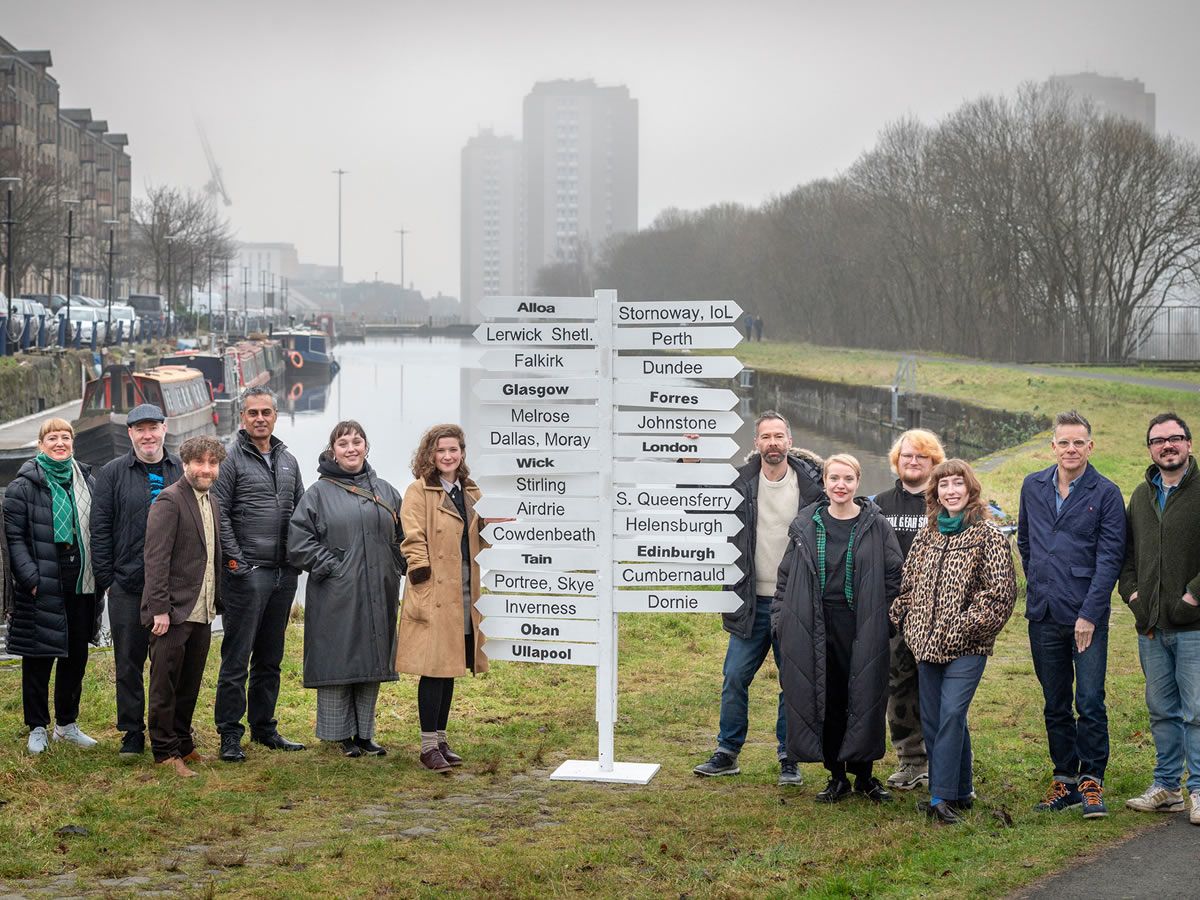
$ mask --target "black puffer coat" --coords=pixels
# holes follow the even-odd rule
[[[239,567],[258,566],[277,568],[288,564],[288,523],[304,492],[304,486],[297,461],[278,438],[272,436],[268,464],[245,430],[240,429],[229,447],[226,460],[221,463],[219,476],[213,488],[223,511],[220,539],[225,560],[236,560]]]
[[[36,460],[28,460],[21,467],[16,477],[6,488],[3,506],[4,526],[14,583],[13,611],[8,633],[7,649],[9,653],[24,657],[66,657],[68,653],[67,623],[65,601],[59,573],[58,550],[54,540],[52,504],[49,487]],[[101,606],[97,603],[97,615],[90,641],[95,642],[99,635]],[[91,466],[79,463],[90,488],[92,484]]]
[[[724,630],[743,639],[750,639],[755,620],[757,596],[756,591],[755,554],[757,540],[757,515],[758,487],[762,464],[760,455],[753,451],[738,471],[738,476],[733,486],[744,498],[735,513],[744,526],[730,541],[740,551],[736,564],[745,575],[733,588],[743,602],[736,611],[722,614]],[[821,458],[806,450],[792,447],[786,460],[797,476],[800,496],[798,510],[823,498]]]
[[[319,467],[320,478],[307,489],[290,520],[289,543],[290,564],[310,573],[305,592],[304,662],[303,683],[306,688],[397,680],[395,661],[400,579],[403,560],[400,551],[401,527],[381,505],[325,480],[326,476],[369,492],[399,514],[402,498],[393,486],[376,475],[368,462],[357,476],[343,473],[332,460],[322,458]]]
[[[816,565],[816,531],[812,516],[825,501],[805,507],[789,527],[789,544],[780,567],[778,584],[772,610],[772,628],[779,641],[779,670],[787,720],[787,753],[796,762],[821,762],[826,699],[826,637],[822,595]],[[857,499],[862,509],[854,546],[853,582],[856,630],[851,660],[847,725],[839,761],[874,761],[885,754],[885,717],[889,663],[889,606],[900,590],[903,559],[896,536],[877,506],[868,499]]]

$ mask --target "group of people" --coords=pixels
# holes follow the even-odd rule
[[[251,741],[275,752],[306,749],[279,733],[276,712],[286,631],[301,569],[306,572],[303,684],[316,690],[316,736],[351,757],[387,753],[374,739],[380,683],[416,674],[421,765],[437,773],[462,763],[446,734],[456,677],[488,670],[479,629],[481,520],[459,425],[430,427],[412,456],[413,481],[402,495],[371,468],[367,433],[357,421],[338,422],[317,462],[318,479],[306,489],[297,460],[274,434],[277,406],[271,391],[255,387],[242,396],[241,427],[228,448],[212,436],[185,440],[177,458],[165,449],[166,426],[161,408],[143,403],[128,414],[129,451],[96,471],[74,459],[72,425],[56,417],[41,425],[37,456],[23,465],[4,499],[4,525],[16,593],[7,649],[22,658],[22,696],[30,753],[42,753],[52,740],[95,746],[78,724],[82,680],[106,595],[114,649],[120,754],[142,755],[147,727],[155,761],[189,778],[198,759],[192,722],[216,614],[225,622],[214,712],[221,761],[242,762],[246,718]],[[903,433],[890,451],[896,486],[870,499],[859,495],[861,464],[847,453],[820,457],[794,447],[786,418],[771,410],[756,420],[755,451],[738,471],[740,608],[723,616],[728,639],[716,750],[697,775],[735,775],[747,732],[749,686],[771,651],[780,673],[776,736],[781,785],[803,784],[798,763],[822,762],[829,779],[815,800],[832,804],[856,794],[879,804],[925,784],[931,795],[921,808],[935,821],[954,825],[975,800],[968,711],[997,637],[1013,611],[1017,590],[1010,539],[992,522],[972,466],[947,457],[937,436],[920,428]],[[1139,811],[1183,811],[1183,772],[1200,779],[1200,489],[1188,425],[1172,411],[1153,417],[1145,435],[1151,463],[1126,506],[1118,487],[1089,463],[1094,444],[1088,419],[1073,410],[1056,416],[1051,442],[1055,464],[1024,479],[1016,541],[1027,584],[1026,612],[1034,669],[1042,687],[1053,778],[1039,811],[1081,808],[1085,818],[1106,816],[1103,784],[1109,753],[1105,690],[1110,604],[1114,585],[1133,613],[1157,758],[1152,784],[1125,805]],[[900,765],[884,784],[873,774],[889,727]],[[1199,790],[1190,794],[1190,821],[1200,825]],[[54,667],[54,728],[50,729],[49,683]]]
[[[212,436],[189,437],[174,455],[165,448],[167,421],[158,405],[139,404],[126,417],[131,450],[96,470],[75,459],[72,424],[56,417],[41,424],[36,457],[23,464],[4,497],[4,529],[15,589],[7,649],[22,659],[22,697],[30,753],[40,754],[55,740],[91,748],[97,744],[77,724],[83,678],[106,600],[114,652],[117,717],[122,757],[145,754],[147,730],[155,761],[185,778],[196,774],[189,764],[201,761],[192,725],[215,617],[224,617],[214,715],[221,761],[244,762],[245,718],[252,742],[272,751],[302,751],[306,747],[279,734],[276,716],[285,640],[300,571],[307,571],[303,684],[316,690],[316,735],[350,757],[386,755],[374,738],[379,685],[407,673],[417,675],[422,765],[440,773],[462,763],[446,736],[455,677],[487,669],[478,634],[480,520],[473,509],[480,495],[465,462],[465,437],[458,425],[436,425],[424,435],[412,459],[414,479],[403,496],[370,467],[367,433],[357,421],[338,422],[317,462],[318,479],[306,489],[299,463],[274,433],[278,406],[270,389],[252,388],[242,396],[240,428],[228,447]],[[54,728],[50,727],[50,679],[54,672]],[[404,600],[400,614],[401,576],[408,569]]]
[[[823,762],[829,778],[814,799],[833,804],[855,794],[880,804],[892,800],[892,791],[928,787],[930,797],[919,809],[939,824],[958,824],[975,799],[968,711],[997,638],[1013,611],[1017,590],[1011,541],[991,519],[978,477],[965,461],[947,458],[938,436],[922,428],[905,431],[890,450],[895,486],[869,499],[858,495],[861,465],[847,453],[821,458],[793,446],[788,422],[770,410],[756,421],[755,451],[738,472],[742,529],[735,538],[745,578],[737,588],[743,604],[723,619],[728,633],[716,750],[693,771],[702,776],[736,775],[747,734],[749,687],[769,653],[774,655],[781,682],[775,728],[781,785],[803,785],[798,763]],[[1050,443],[1056,463],[1025,478],[1020,497],[1016,545],[1027,583],[1026,614],[1034,670],[1042,688],[1052,776],[1038,811],[1081,809],[1085,819],[1107,816],[1103,784],[1110,751],[1105,691],[1111,595],[1115,587],[1134,615],[1156,761],[1151,785],[1125,805],[1140,812],[1182,812],[1186,807],[1181,788],[1185,766],[1194,782],[1188,820],[1200,826],[1200,490],[1188,425],[1172,411],[1151,418],[1145,437],[1151,463],[1126,506],[1119,488],[1089,463],[1095,445],[1087,418],[1071,410],[1056,416]],[[885,731],[889,729],[900,766],[884,784],[872,769],[885,753]]]

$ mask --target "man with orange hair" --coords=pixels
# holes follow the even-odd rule
[[[927,524],[926,491],[931,470],[945,460],[945,451],[938,437],[927,429],[914,429],[903,432],[892,446],[889,456],[891,467],[898,477],[893,488],[879,494],[873,499],[894,531],[906,558],[917,533]],[[917,664],[901,633],[892,638],[887,717],[891,738],[899,760],[899,769],[887,779],[888,787],[908,791],[928,782],[928,765],[919,712]]]

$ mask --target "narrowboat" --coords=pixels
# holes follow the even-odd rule
[[[294,328],[289,330],[273,332],[272,337],[280,342],[287,364],[287,371],[290,376],[302,375],[307,377],[316,376],[333,376],[338,370],[338,364],[330,351],[330,338],[325,332],[307,328]]]
[[[79,417],[73,423],[75,430],[75,456],[82,461],[94,465],[102,465],[131,449],[127,429],[127,413],[141,403],[153,403],[163,410],[167,427],[166,448],[176,454],[182,442],[191,437],[217,434],[214,401],[203,372],[196,368],[180,365],[163,365],[136,372],[128,366],[113,365],[105,368],[101,376],[86,385]]]
[[[214,401],[219,433],[223,435],[233,431],[239,423],[241,394],[245,389],[269,384],[272,378],[267,357],[267,348],[255,341],[241,341],[227,347],[220,354],[187,349],[162,358],[159,365],[180,365],[198,369],[203,372]]]

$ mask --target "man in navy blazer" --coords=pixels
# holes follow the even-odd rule
[[[1026,607],[1032,656],[1045,699],[1044,714],[1054,772],[1046,797],[1035,808],[1041,811],[1058,811],[1081,806],[1085,819],[1107,816],[1102,785],[1109,754],[1109,742],[1105,695],[1108,631],[1111,596],[1125,557],[1126,523],[1122,493],[1112,481],[1100,475],[1088,460],[1094,446],[1089,421],[1074,410],[1056,415],[1051,443],[1057,464],[1025,477],[1020,496],[1018,546],[1027,582]],[[1077,716],[1072,712],[1072,692]]]

